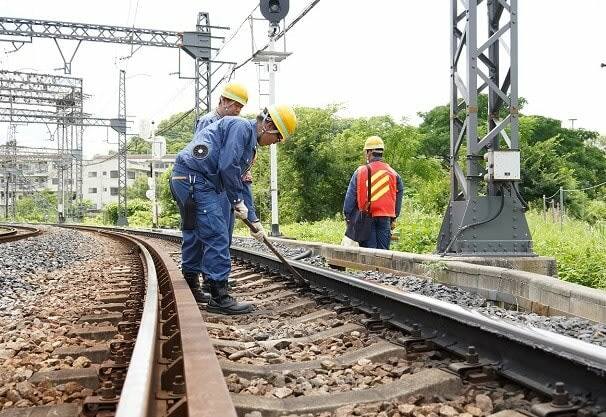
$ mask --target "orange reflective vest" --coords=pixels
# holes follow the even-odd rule
[[[370,213],[372,217],[378,217],[382,216],[391,217],[396,217],[395,213],[397,189],[397,173],[386,163],[382,161],[374,161],[369,164],[371,172],[371,184]],[[361,166],[358,170],[357,175],[357,196],[358,210],[365,211],[367,207],[368,193],[367,187],[368,171],[365,166]]]

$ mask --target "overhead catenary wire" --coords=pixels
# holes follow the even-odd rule
[[[156,135],[160,135],[164,134],[169,131],[193,112],[195,109],[194,107],[186,112],[168,126],[167,126],[156,132]],[[109,155],[109,156],[99,161],[94,162],[86,164],[83,164],[83,167],[86,167],[100,164],[108,161],[118,157],[119,153]],[[134,144],[132,144],[126,148],[126,152],[132,150]]]
[[[321,1],[319,0],[312,0],[305,8],[284,30],[280,32],[275,36],[275,40],[279,40],[281,38],[291,29]],[[250,62],[251,62],[254,57],[255,56],[251,56],[241,63],[237,65],[232,69],[232,73],[239,69]],[[269,47],[269,43],[262,48],[258,51],[265,51]]]
[[[233,40],[251,17],[255,11],[259,8],[259,7],[258,3],[251,11],[242,21],[240,24],[219,49],[215,55],[215,59],[222,52],[229,43]]]

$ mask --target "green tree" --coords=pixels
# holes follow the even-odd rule
[[[15,209],[17,218],[21,221],[26,222],[52,222],[56,220],[57,216],[57,202],[55,193],[47,190],[44,190],[30,196],[25,196],[17,200],[16,208]]]
[[[180,220],[179,212],[176,203],[173,198],[169,188],[171,173],[172,175],[172,168],[167,170],[158,178],[157,183],[158,200],[161,208],[161,212],[159,222],[161,226],[174,228],[178,227]]]
[[[127,189],[127,201],[131,199],[146,199],[146,192],[149,188],[148,183],[148,177],[145,175],[140,175],[135,178],[135,180]]]
[[[167,153],[178,153],[186,144],[190,142],[193,136],[195,117],[195,113],[192,112],[185,116],[186,111],[175,114],[159,123],[156,134],[165,137],[167,141]]]
[[[128,142],[127,147],[129,154],[151,154],[151,143],[145,141],[144,139],[137,136],[133,136]]]

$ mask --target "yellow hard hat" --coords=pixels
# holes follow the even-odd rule
[[[284,140],[291,136],[295,131],[298,123],[296,115],[292,107],[287,105],[270,105],[267,109],[270,116],[275,125],[281,134]]]
[[[242,84],[235,82],[230,82],[226,84],[221,96],[235,101],[239,103],[244,106],[248,100],[248,93],[246,87]]]
[[[364,150],[383,149],[384,149],[384,143],[382,139],[378,136],[371,136],[366,139],[364,146]]]

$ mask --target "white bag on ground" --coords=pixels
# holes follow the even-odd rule
[[[359,243],[353,240],[346,236],[344,236],[341,242],[341,245],[347,247],[359,247]]]

